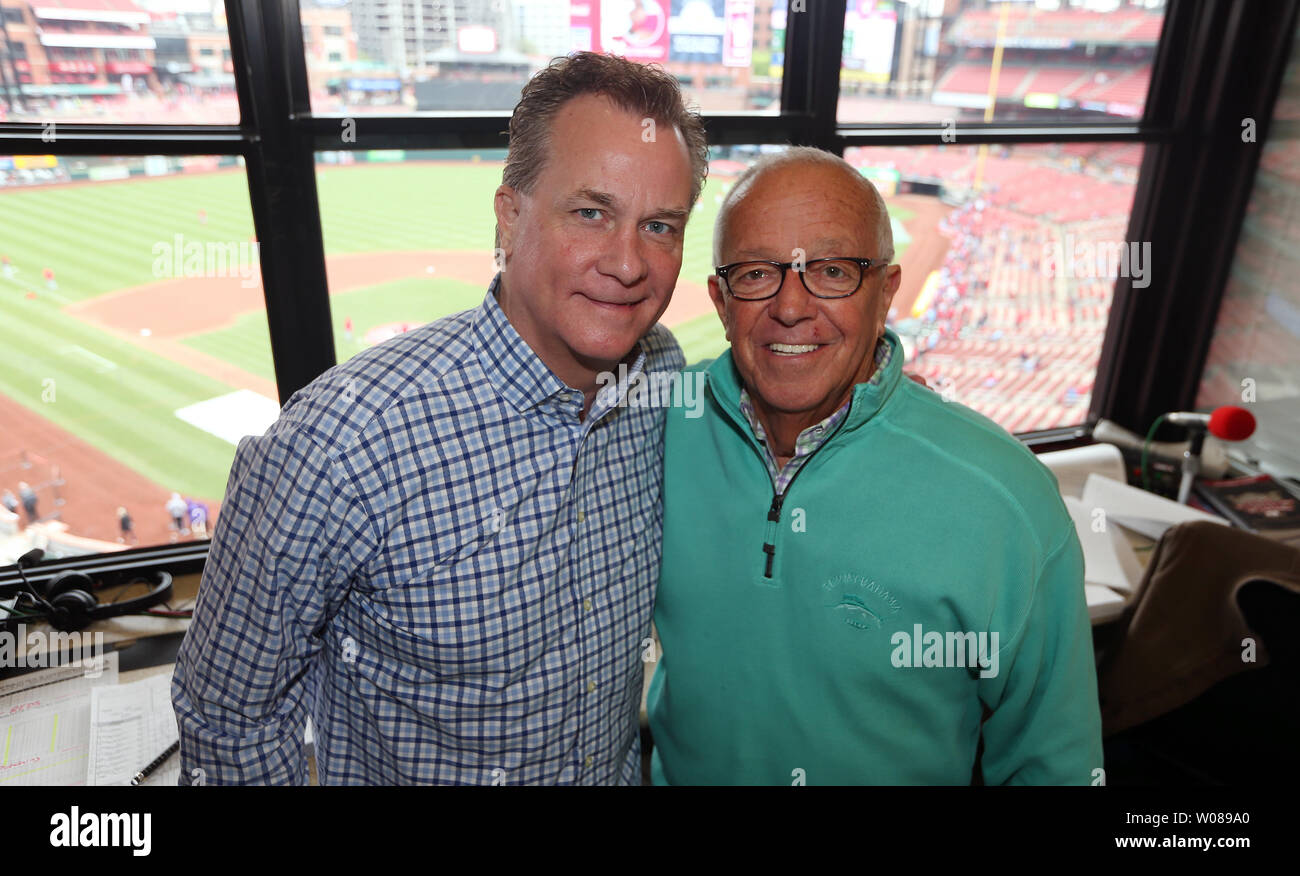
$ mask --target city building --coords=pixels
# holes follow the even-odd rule
[[[515,27],[516,41],[515,48],[522,54],[547,59],[568,54],[572,46],[572,37],[570,27],[570,0],[513,0],[511,7]]]
[[[330,81],[341,78],[355,67],[358,60],[357,37],[352,25],[352,13],[346,6],[305,4],[301,8],[301,17],[304,47],[307,63],[309,84],[313,93],[328,89]]]
[[[497,0],[354,0],[350,7],[358,54],[362,60],[380,62],[398,69],[405,76],[428,67],[433,61],[430,55],[444,49],[486,54],[514,44],[514,28],[508,6]]]
[[[131,0],[43,0],[39,4],[17,0],[0,0],[2,27],[0,42],[8,49],[0,57],[0,87],[24,84],[24,94],[35,96],[78,96],[110,94],[144,87],[154,68],[155,41],[150,32],[150,14]]]

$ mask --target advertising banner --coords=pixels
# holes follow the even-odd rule
[[[634,60],[650,63],[667,61],[669,53],[669,15],[668,0],[601,0],[599,7],[599,51],[615,54]]]
[[[740,67],[749,67],[752,59],[754,28],[754,0],[726,0],[725,12],[726,18],[726,38],[724,43],[723,64],[727,66]]]

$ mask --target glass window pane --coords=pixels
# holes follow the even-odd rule
[[[869,123],[1018,120],[1133,120],[1143,115],[1154,54],[1164,19],[1164,0],[1051,0],[1047,2],[958,0],[849,0],[846,16],[838,120],[842,123]]]
[[[240,120],[223,2],[208,0],[101,0],[79,3],[36,3],[23,0],[0,0],[0,121],[184,124],[238,124]]]
[[[1275,109],[1272,126],[1263,150],[1205,366],[1196,405],[1203,410],[1222,405],[1240,405],[1255,412],[1258,425],[1256,435],[1240,447],[1272,473],[1300,478],[1300,256],[1300,115],[1300,34],[1298,30]]]
[[[495,221],[491,204],[504,167],[504,151],[421,152],[399,151],[318,153],[317,182],[324,235],[336,348],[340,362],[373,344],[437,318],[479,305],[494,274],[492,257]],[[707,277],[712,271],[712,228],[724,187],[759,153],[759,147],[713,148],[709,179],[687,228],[683,249],[683,266],[673,298],[661,322],[676,333],[690,362],[715,356],[726,347],[725,335],[707,293]]]
[[[990,417],[1011,432],[1020,432],[1081,424],[1086,418],[1116,276],[1125,271],[1137,288],[1148,283],[1149,247],[1124,243],[1143,148],[1132,144],[1064,144],[1045,146],[866,147],[846,150],[846,159],[874,181],[888,203],[903,277],[890,319],[908,351],[908,370],[923,375],[935,390]]]
[[[203,537],[216,520],[238,438],[261,433],[279,412],[246,176],[238,158],[214,157],[111,157],[0,156],[0,342],[5,365],[0,374],[0,487],[20,500],[16,516],[0,506],[0,565],[34,545],[64,556]],[[195,530],[187,502],[207,507],[206,525]],[[23,506],[21,482],[31,487],[35,526]],[[174,492],[182,498],[179,531],[167,503]],[[122,532],[117,508],[127,508],[133,531]]]
[[[340,363],[371,345],[442,316],[479,305],[493,276],[493,194],[501,182],[505,150],[476,152],[387,151],[318,153],[317,181],[337,356]]]
[[[603,51],[662,66],[678,79],[690,100],[705,112],[779,111],[781,31],[774,29],[774,4],[784,9],[784,0],[459,0],[354,0],[349,4],[321,2],[302,4],[301,11],[313,110],[320,113],[511,111],[526,80],[553,58],[581,49]]]
[[[1070,425],[1085,421],[1117,271],[1145,271],[1150,253],[1122,247],[1143,148],[1127,144],[1069,144],[1060,146],[1004,148],[957,147],[849,149],[846,158],[875,181],[890,206],[903,281],[890,323],[904,339],[910,370],[925,375],[933,387],[1017,432]],[[500,181],[503,152],[393,152],[318,154],[318,178],[337,349],[341,361],[397,333],[479,303],[492,276],[493,192]],[[706,281],[712,270],[712,228],[723,194],[750,162],[776,146],[712,147],[709,180],[687,228],[681,276],[663,321],[679,338],[689,363],[717,356],[726,346],[723,330],[708,297]]]

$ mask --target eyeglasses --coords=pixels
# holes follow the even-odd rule
[[[815,297],[830,299],[848,297],[859,289],[868,271],[876,267],[889,265],[886,260],[846,257],[808,259],[797,272],[807,291]],[[786,280],[786,272],[797,263],[756,260],[728,264],[714,269],[727,292],[737,299],[751,301],[762,300],[775,296]]]

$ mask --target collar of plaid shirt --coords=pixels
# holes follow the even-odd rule
[[[765,450],[765,461],[772,479],[775,493],[782,494],[808,458],[834,433],[847,414],[851,403],[851,399],[822,421],[802,431],[796,439],[794,454],[783,467],[778,467],[775,456],[768,442],[765,431],[758,417],[747,389],[742,387],[740,393],[740,408],[756,437]],[[878,386],[892,355],[892,347],[882,334],[877,344],[874,353],[875,369],[866,384]]]
[[[493,281],[483,305],[481,318],[474,323],[474,332],[478,342],[478,358],[486,376],[503,400],[522,413],[539,406],[572,414],[575,400],[580,412],[583,400],[582,393],[563,384],[518,334],[503,312],[498,302],[499,276]],[[621,407],[632,379],[645,368],[647,360],[647,344],[640,340],[626,374],[627,380],[620,380],[613,396],[597,393],[585,422],[587,429]]]
[[[321,784],[473,783],[477,784],[640,783],[638,713],[661,544],[662,409],[599,398],[581,422],[582,392],[565,387],[522,340],[496,303],[496,280],[482,305],[373,346],[296,393],[266,435],[241,442],[204,574],[194,619],[178,659],[172,698],[181,732],[183,777],[201,767],[207,783],[303,783],[302,734],[305,717],[311,715]],[[633,370],[676,372],[684,366],[680,349],[667,329],[657,326],[643,339]]]

